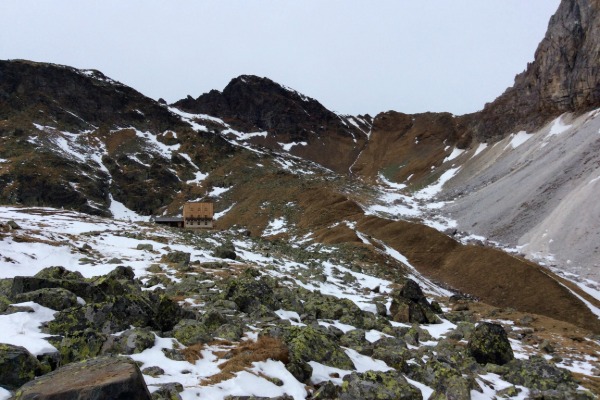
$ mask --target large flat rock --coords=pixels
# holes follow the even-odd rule
[[[122,357],[101,357],[82,362],[69,364],[24,385],[15,393],[15,399],[58,400],[100,400],[105,399],[150,400],[151,398],[140,371],[136,364],[130,359]]]

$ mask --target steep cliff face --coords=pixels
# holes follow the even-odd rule
[[[245,132],[264,131],[267,135],[254,137],[249,141],[254,144],[261,145],[274,150],[288,150],[293,154],[319,163],[335,171],[346,173],[366,141],[372,119],[368,116],[351,117],[339,115],[327,109],[317,101],[276,83],[269,79],[255,76],[243,75],[232,80],[221,92],[213,90],[194,99],[189,97],[172,104],[177,108],[193,114],[206,114],[220,118],[237,130]]]
[[[473,121],[472,133],[479,141],[496,140],[508,134],[522,130],[531,131],[538,129],[547,121],[565,112],[584,111],[600,106],[600,0],[564,0],[550,21],[546,35],[536,50],[534,61],[528,65],[526,70],[515,77],[515,84],[493,102],[486,105]]]

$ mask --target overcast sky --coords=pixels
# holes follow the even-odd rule
[[[0,0],[0,59],[21,58],[97,69],[155,99],[162,97],[171,103],[189,94],[195,97],[212,89],[222,90],[231,79],[242,74],[265,76],[318,100],[328,108],[343,114],[374,114],[391,109],[409,113],[429,111],[448,111],[459,114],[477,111],[504,91],[533,58],[537,45],[543,37],[550,17],[557,9],[560,0],[289,0],[213,0],[101,0]]]

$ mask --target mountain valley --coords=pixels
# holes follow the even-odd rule
[[[0,380],[16,365],[7,354],[19,354],[35,366],[20,371],[29,378],[0,382],[0,398],[33,398],[31,379],[62,379],[59,371],[74,362],[126,354],[139,364],[141,384],[153,393],[141,398],[311,398],[318,399],[389,398],[595,398],[600,392],[600,209],[596,198],[600,183],[600,4],[598,0],[562,0],[532,61],[505,93],[476,113],[458,116],[447,113],[404,114],[396,111],[354,116],[337,114],[309,97],[266,78],[249,75],[236,76],[225,88],[169,104],[151,99],[97,71],[23,60],[0,60],[0,282],[0,317],[7,328],[0,339]],[[215,230],[197,232],[156,226],[150,217],[179,215],[188,201],[212,201],[215,206]],[[490,358],[479,357],[478,337],[501,342]],[[246,353],[258,354],[256,359],[243,360]]]

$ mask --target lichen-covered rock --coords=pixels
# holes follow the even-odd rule
[[[81,361],[99,356],[103,348],[108,339],[108,335],[88,329],[83,331],[67,332],[65,336],[55,336],[48,339],[49,342],[56,347],[59,352],[61,364],[66,364],[77,361]]]
[[[39,278],[47,279],[76,280],[83,281],[84,279],[83,275],[77,271],[71,271],[61,266],[53,266],[42,269],[33,276]]]
[[[483,322],[478,325],[472,333],[468,345],[469,352],[477,362],[482,364],[491,363],[501,365],[505,364],[515,358],[507,335],[503,327],[498,324]]]
[[[178,394],[183,391],[183,387],[180,383],[174,382],[170,383],[162,384],[159,389],[152,393],[152,400],[182,400],[181,396]]]
[[[78,305],[77,297],[74,293],[62,288],[58,287],[56,288],[46,288],[24,293],[19,294],[14,297],[16,302],[23,302],[32,301],[41,305],[57,311],[59,311]]]
[[[215,338],[219,338],[232,341],[239,341],[244,334],[244,329],[242,324],[238,323],[227,323],[220,326],[211,333]]]
[[[374,346],[366,338],[365,334],[365,330],[361,329],[356,329],[348,332],[344,334],[340,337],[340,345],[355,350],[359,353],[370,357],[373,353]]]
[[[507,381],[511,383],[542,391],[557,390],[566,392],[574,390],[579,386],[573,379],[569,371],[555,366],[551,364],[542,357],[538,356],[532,356],[527,360],[520,360],[516,359],[505,365],[507,371],[501,376]]]
[[[339,397],[340,400],[354,400],[358,399],[367,400],[421,400],[422,396],[421,391],[408,383],[404,377],[396,371],[392,370],[387,372],[375,371],[369,371],[362,373],[358,373],[354,372],[344,377]]]
[[[155,334],[148,329],[138,328],[130,329],[123,332],[118,336],[111,335],[105,343],[101,351],[102,354],[123,354],[127,355],[139,353],[153,346],[155,342],[156,338]]]
[[[24,347],[7,344],[0,344],[0,387],[11,390],[18,388],[27,382],[33,379],[42,372],[42,367],[39,361]]]
[[[183,309],[171,299],[161,294],[141,290],[140,283],[134,280],[133,270],[128,267],[119,266],[105,276],[92,278],[91,282],[74,279],[55,279],[16,277],[13,283],[12,290],[22,293],[28,293],[33,289],[38,290],[40,285],[46,287],[61,287],[71,291],[85,300],[86,304],[64,309],[55,315],[55,319],[47,324],[47,331],[52,334],[63,335],[67,332],[83,331],[87,329],[107,334],[122,331],[134,327],[149,327],[161,331],[171,330],[176,323],[187,314]]]
[[[227,243],[223,245],[216,248],[215,248],[214,252],[214,256],[218,258],[235,260],[237,257],[237,255],[235,251],[235,247],[231,243]]]
[[[214,339],[210,333],[208,328],[200,321],[189,319],[183,319],[172,329],[172,335],[183,344],[187,346],[199,343],[206,343]]]
[[[440,322],[437,317],[434,309],[427,300],[418,284],[411,279],[407,279],[403,285],[399,288],[394,290],[391,294],[392,298],[392,302],[390,306],[390,313],[394,321],[408,323],[436,323]]]
[[[406,361],[412,357],[412,356],[405,342],[402,339],[385,337],[373,343],[374,350],[372,355],[374,359],[379,359],[385,362],[391,367],[402,370]]]
[[[303,381],[307,379],[305,376],[306,372],[312,370],[308,364],[309,361],[315,361],[332,367],[349,370],[355,369],[354,365],[350,358],[340,347],[337,343],[335,338],[325,329],[313,326],[279,326],[267,328],[262,334],[281,338],[288,348],[289,358],[288,369],[296,378],[301,377]]]
[[[137,245],[136,249],[138,250],[153,251],[153,246],[154,245],[145,243],[141,243]]]
[[[113,399],[150,400],[151,398],[140,371],[135,362],[127,358],[119,357],[102,357],[81,362],[69,364],[26,384],[17,390],[14,400],[49,400],[53,399],[70,400],[97,399]]]
[[[470,391],[472,388],[469,382],[464,378],[462,373],[451,365],[451,364],[434,359],[429,359],[425,365],[419,368],[412,368],[408,376],[412,379],[419,381],[434,389],[434,393],[431,398],[440,399],[470,399]]]
[[[187,252],[179,251],[174,251],[166,254],[161,258],[161,262],[178,264],[183,265],[188,265],[190,261],[191,254]]]
[[[224,299],[230,300],[236,303],[239,308],[242,312],[249,313],[263,305],[272,310],[278,309],[279,305],[274,296],[273,286],[269,280],[262,277],[257,279],[247,274],[244,274],[238,278],[230,280],[227,285],[223,293]]]

